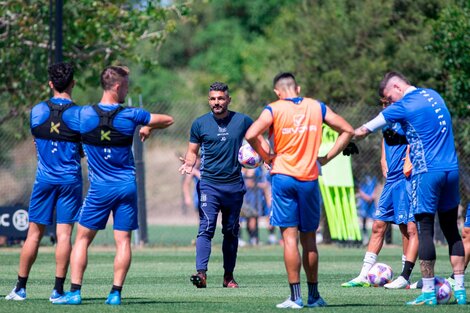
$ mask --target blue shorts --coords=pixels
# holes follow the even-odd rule
[[[457,207],[460,202],[459,187],[459,173],[458,169],[453,171],[426,172],[411,176],[411,182],[412,186],[411,199],[411,209],[414,215],[426,213],[429,214],[434,214],[437,212],[444,212]]]
[[[82,201],[82,184],[79,182],[72,184],[53,184],[45,182],[41,182],[36,180],[33,186],[29,209],[29,221],[32,222],[43,225],[52,225],[54,220],[53,217],[55,209],[56,213],[56,223],[61,224],[71,224],[77,221],[80,208]]]
[[[110,214],[112,211],[114,221],[113,226],[113,230],[130,231],[138,228],[138,219],[136,183],[133,181],[131,182],[123,182],[120,184],[109,184],[105,185],[95,184],[91,184],[81,210],[80,211],[79,224],[87,228],[94,230],[98,230],[105,229]]]
[[[375,219],[386,222],[391,222],[398,225],[402,224],[406,224],[409,222],[415,222],[414,217],[412,213],[410,213],[410,200],[408,195],[411,190],[411,183],[404,178],[394,181],[387,181],[385,184],[379,200],[378,208],[375,214]]]
[[[319,225],[320,213],[320,194],[318,180],[310,181],[300,181],[290,176],[279,174],[272,175],[272,210],[270,219],[271,225],[282,227],[298,227],[299,231],[304,232],[309,232],[316,231]]]
[[[470,202],[467,207],[466,215],[465,224],[464,222],[464,227],[465,227],[469,228],[470,226]]]

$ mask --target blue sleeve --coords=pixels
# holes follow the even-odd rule
[[[80,131],[80,113],[81,107],[77,106],[74,106],[64,112],[63,117],[64,121],[70,129],[71,129],[75,131]]]
[[[190,140],[188,140],[192,143],[195,143],[200,144],[201,142],[200,125],[197,119],[196,121],[194,121],[191,127],[190,134]]]
[[[139,108],[134,108],[134,120],[137,124],[142,125],[146,125],[150,122],[151,116],[151,114],[147,111],[143,109]]]
[[[406,114],[406,112],[402,102],[400,101],[391,105],[386,108],[381,112],[387,122],[396,123],[401,121],[405,118]]]
[[[265,107],[265,110],[268,110],[271,114],[272,117],[273,115],[273,110],[272,109],[269,105]]]
[[[49,108],[45,102],[40,102],[40,103],[34,106],[31,111],[30,118],[30,127],[32,128],[37,126],[43,123],[49,117],[49,113],[47,114],[43,114],[43,112],[49,112]]]
[[[321,107],[322,117],[323,122],[325,119],[327,108],[325,104],[326,103],[324,103],[320,101],[319,102]]]

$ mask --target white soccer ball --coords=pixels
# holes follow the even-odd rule
[[[392,280],[393,274],[392,268],[388,265],[383,263],[375,263],[369,271],[368,274],[368,279],[371,285],[375,286],[376,287],[380,287],[388,283]]]
[[[440,304],[444,304],[448,303],[452,296],[452,288],[449,282],[445,278],[436,276],[434,282],[435,280],[435,290],[437,302]]]
[[[238,153],[238,160],[241,165],[246,168],[250,169],[255,168],[259,166],[263,163],[263,161],[257,152],[252,148],[250,144],[246,143],[241,146]]]

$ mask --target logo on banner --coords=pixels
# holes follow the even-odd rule
[[[13,214],[12,221],[14,227],[19,231],[24,231],[28,229],[29,223],[28,212],[25,210],[21,209],[19,210],[18,210]]]

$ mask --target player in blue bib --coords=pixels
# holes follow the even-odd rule
[[[56,253],[56,273],[55,284],[50,300],[52,301],[63,294],[63,287],[68,267],[71,248],[71,235],[74,223],[78,220],[78,214],[82,199],[82,183],[80,159],[81,148],[80,144],[79,117],[80,107],[73,103],[71,96],[75,82],[73,78],[74,72],[73,66],[69,63],[57,63],[49,67],[49,85],[53,92],[53,97],[34,106],[31,112],[30,125],[37,151],[37,170],[29,207],[29,228],[26,240],[21,252],[17,284],[10,294],[6,296],[6,300],[26,300],[26,285],[29,273],[38,253],[39,244],[44,233],[45,226],[53,224],[55,210],[57,240]]]
[[[407,140],[410,146],[410,157],[413,167],[411,182],[411,208],[417,222],[419,242],[419,255],[423,282],[422,295],[406,304],[411,305],[436,305],[434,278],[434,266],[436,259],[436,253],[433,239],[434,231],[434,218],[437,211],[442,230],[449,245],[449,254],[455,280],[454,295],[458,304],[466,304],[466,295],[464,283],[464,268],[465,264],[463,243],[457,226],[458,206],[460,201],[459,190],[459,175],[457,155],[455,150],[451,116],[442,97],[435,90],[413,87],[403,75],[397,72],[388,72],[381,82],[379,91],[383,99],[393,104],[384,109],[378,116],[354,131],[356,138],[361,138],[382,127],[389,123],[400,123],[406,135]]]
[[[114,277],[112,289],[105,303],[112,305],[121,305],[121,292],[131,261],[131,231],[138,228],[137,209],[137,197],[135,177],[135,168],[132,150],[133,134],[138,125],[148,125],[140,129],[141,140],[145,140],[149,136],[151,129],[169,127],[173,122],[173,118],[167,115],[153,114],[139,108],[122,107],[128,90],[128,80],[129,72],[126,67],[116,66],[111,66],[104,69],[101,75],[101,84],[104,91],[100,103],[96,105],[83,107],[80,116],[80,130],[82,137],[84,149],[88,162],[90,187],[80,212],[79,223],[71,259],[71,290],[53,304],[81,304],[81,288],[83,277],[87,262],[87,250],[99,229],[104,229],[110,214],[112,213],[114,222],[114,235],[116,246],[116,255],[114,265]]]
[[[224,272],[223,287],[232,288],[239,288],[233,276],[237,255],[240,212],[245,192],[245,187],[241,173],[241,166],[238,161],[238,151],[242,143],[246,131],[253,122],[247,115],[227,110],[231,101],[227,84],[216,82],[210,86],[208,98],[211,112],[201,116],[192,123],[188,149],[182,165],[179,170],[182,174],[190,174],[195,164],[197,155],[201,149],[200,181],[197,186],[199,199],[199,213],[200,223],[196,243],[196,273],[189,278],[197,288],[205,288],[209,260],[211,252],[211,241],[215,233],[218,214],[222,212],[222,224],[223,242],[222,247]]]

